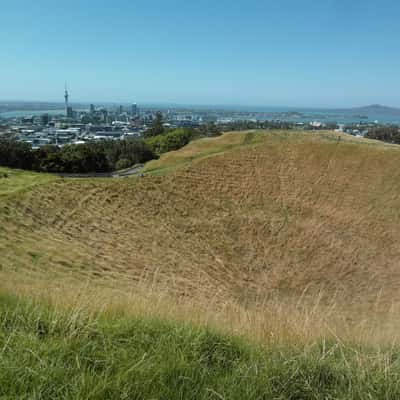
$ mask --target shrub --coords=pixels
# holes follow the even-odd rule
[[[130,161],[128,159],[124,158],[120,159],[119,159],[115,165],[115,169],[118,170],[122,170],[128,168],[132,165]]]
[[[33,165],[34,161],[34,156],[31,147],[28,143],[20,142],[13,140],[6,139],[2,139],[0,142],[0,165],[8,167],[24,169],[31,169]]]
[[[170,151],[177,150],[189,143],[189,141],[194,137],[194,131],[190,129],[179,128],[168,133],[163,135],[156,136],[146,139],[146,142],[155,154],[159,155],[166,152]]]

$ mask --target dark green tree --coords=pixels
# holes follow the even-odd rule
[[[180,129],[173,130],[165,134],[152,137],[146,139],[146,143],[152,150],[156,155],[160,155],[163,153],[170,151],[177,150],[189,143],[190,140],[195,136],[195,132],[191,129],[179,128]]]
[[[400,131],[398,127],[396,126],[380,126],[382,127],[377,127],[371,128],[369,129],[367,134],[365,135],[367,138],[379,140],[390,143],[400,144]]]
[[[161,135],[165,133],[165,128],[163,124],[163,117],[161,112],[157,112],[150,128],[145,132],[145,136],[148,137],[156,136]]]

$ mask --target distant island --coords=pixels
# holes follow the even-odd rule
[[[377,115],[377,114],[381,115],[400,116],[400,108],[396,108],[382,105],[378,104],[373,104],[367,106],[336,110],[334,111],[346,112],[350,112],[356,114],[368,114]]]

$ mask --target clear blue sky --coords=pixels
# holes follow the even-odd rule
[[[163,102],[202,104],[230,104],[278,106],[354,106],[375,103],[400,106],[400,2],[396,0],[245,0],[228,1],[224,0],[180,0],[176,1],[112,0],[15,0],[0,2],[0,100],[62,100],[64,81],[68,81],[72,101]]]

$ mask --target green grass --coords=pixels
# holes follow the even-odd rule
[[[24,191],[26,191],[39,184],[46,184],[54,181],[61,178],[54,175],[42,173],[37,173],[26,171],[6,168],[0,167],[0,196],[7,196],[15,194]]]
[[[350,135],[329,131],[265,130],[248,130],[250,131],[230,132],[225,133],[221,136],[210,138],[205,138],[192,141],[186,146],[176,151],[169,152],[164,154],[157,160],[150,161],[145,165],[144,172],[153,175],[164,175],[174,171],[178,168],[187,166],[194,162],[230,151],[242,148],[247,145],[256,145],[262,143],[277,143],[291,141],[296,141],[300,142],[309,141],[322,141],[337,142],[340,136],[340,141],[349,144],[388,147],[394,148],[394,145],[385,144],[379,141],[355,137]]]
[[[90,315],[81,310],[64,310],[2,294],[0,298],[0,399],[184,399],[297,399],[400,399],[400,368],[399,353],[393,349],[387,353],[346,346],[338,343],[316,343],[306,348],[287,347],[265,348],[216,333],[208,329],[150,319],[122,316]]]
[[[311,340],[306,344],[271,344],[263,346],[217,332],[209,328],[152,318],[134,317],[126,314],[96,313],[81,309],[66,309],[35,300],[0,293],[0,399],[210,399],[343,400],[400,399],[400,349],[396,347],[379,349],[335,341]],[[17,194],[24,194],[37,185],[47,185],[49,206],[44,215],[51,214],[53,204],[58,205],[63,214],[69,207],[52,199],[57,193],[50,183],[59,180],[54,186],[70,187],[75,196],[59,196],[64,201],[78,200],[92,192],[93,199],[76,207],[89,215],[107,200],[112,204],[115,199],[93,190],[113,185],[109,193],[124,195],[124,208],[135,185],[144,181],[135,179],[120,181],[106,179],[64,180],[51,175],[19,171],[0,168],[0,198],[9,209],[4,211],[1,228],[5,228],[0,249],[0,269],[2,264],[8,268],[19,263],[38,269],[49,263],[51,268],[44,269],[46,276],[58,270],[48,260],[58,259],[66,265],[87,261],[70,254],[72,246],[65,241],[49,242],[37,240],[44,231],[31,231],[25,227],[31,214],[24,212],[16,219],[15,211],[32,203],[20,201],[16,207]],[[260,132],[230,133],[219,138],[195,141],[179,151],[169,153],[145,166],[147,172],[162,174],[197,161],[243,147],[260,143],[274,144],[287,141],[338,141],[335,133]],[[22,269],[14,283],[6,272],[2,275],[8,289],[13,292],[27,274]],[[342,136],[344,142],[386,147],[394,152],[399,148],[370,141]],[[388,212],[397,213],[397,196],[387,196]],[[387,186],[394,190],[397,177],[389,173]],[[45,294],[45,287],[33,286],[30,293]],[[343,154],[350,154],[353,146],[342,148]],[[383,153],[371,159],[374,163],[384,157]],[[378,200],[384,191],[371,192]],[[373,205],[374,197],[368,198],[364,204]],[[392,158],[388,168],[396,164],[398,158]],[[108,294],[105,290],[99,298],[100,303]],[[125,214],[120,210],[113,209],[113,215]],[[263,326],[267,330],[274,323],[269,321]],[[34,199],[42,199],[39,192],[34,194]],[[95,229],[91,237],[98,236],[97,224]],[[249,325],[252,321],[245,319],[243,324]],[[101,218],[108,213],[100,211]],[[155,179],[149,183],[156,187]],[[76,243],[82,243],[79,236]]]
[[[234,149],[242,147],[244,145],[255,144],[266,139],[264,131],[249,131],[245,132],[226,133],[221,136],[213,138],[204,138],[192,141],[188,145],[181,149],[163,154],[159,160],[154,160],[147,163],[145,167],[144,172],[154,175],[164,175],[180,167],[188,165],[194,161],[221,154]]]

